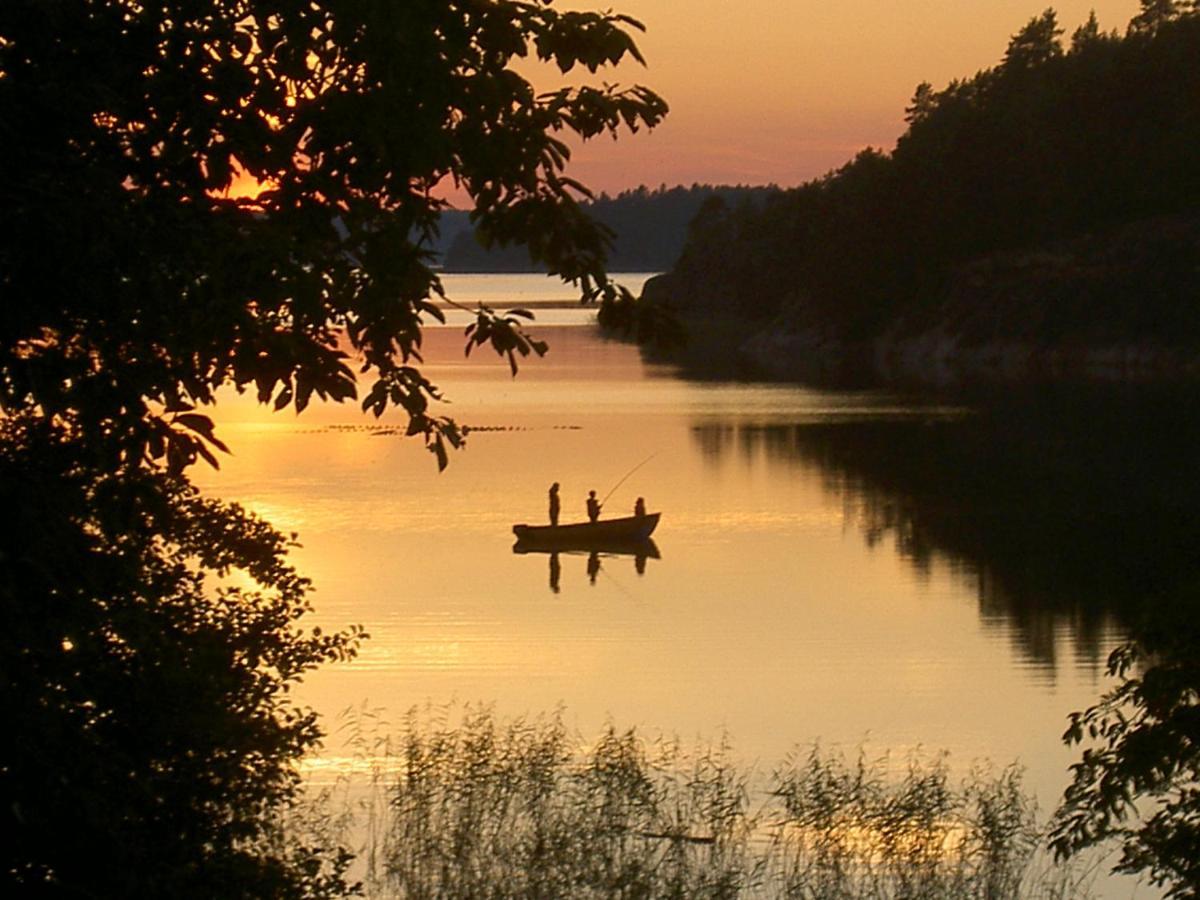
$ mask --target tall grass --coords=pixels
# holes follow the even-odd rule
[[[456,717],[411,713],[396,737],[359,741],[375,772],[373,789],[357,802],[367,894],[376,897],[433,898],[709,898],[760,897],[828,898],[1000,898],[1081,896],[1087,893],[1074,873],[1052,866],[1043,851],[1043,828],[1033,803],[1022,791],[1019,770],[977,768],[953,782],[944,756],[912,756],[901,765],[861,752],[854,758],[818,747],[796,752],[767,774],[734,764],[726,742],[685,752],[675,740],[644,741],[635,731],[610,727],[585,747],[564,727],[561,714],[499,723],[487,708],[468,708]]]

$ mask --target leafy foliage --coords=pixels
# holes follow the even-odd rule
[[[429,298],[442,292],[422,247],[437,230],[437,185],[453,181],[473,199],[475,225],[489,241],[526,244],[531,254],[591,297],[617,296],[603,269],[606,235],[579,207],[587,189],[562,173],[570,152],[560,132],[584,138],[657,124],[666,104],[646,87],[566,87],[539,94],[511,65],[529,55],[567,71],[600,69],[640,55],[628,31],[641,26],[622,15],[554,11],[546,2],[475,0],[354,5],[225,0],[178,8],[100,0],[52,7],[16,0],[0,10],[0,107],[5,130],[0,153],[6,221],[0,259],[0,287],[7,298],[0,344],[0,401],[5,409],[35,408],[70,417],[83,432],[113,437],[123,455],[159,454],[149,423],[169,412],[211,403],[217,388],[229,382],[281,407],[304,408],[313,396],[344,400],[357,392],[346,349],[385,387],[364,404],[379,413],[378,396],[403,408],[432,445],[460,439],[445,421],[427,413],[433,387],[402,368],[419,358],[421,323],[439,315]],[[179,449],[176,471],[204,446],[184,430],[163,426],[157,433]],[[245,172],[265,187],[253,200],[223,195],[237,172]],[[496,316],[492,328],[511,331],[513,323]]]
[[[292,762],[317,742],[316,714],[294,706],[287,691],[317,664],[353,657],[360,629],[329,635],[300,629],[309,583],[285,563],[289,540],[238,506],[202,499],[182,478],[132,465],[111,472],[96,469],[62,428],[23,417],[5,422],[0,442],[0,500],[9,524],[0,547],[0,712],[12,728],[0,757],[0,882],[24,896],[62,895],[210,897],[215,896],[293,897],[343,894],[347,857],[335,847],[310,848],[301,862],[277,836],[272,812],[288,806],[298,784]]]
[[[642,26],[619,13],[556,12],[546,0],[414,0],[400,4],[239,0],[146,4],[117,0],[11,1],[0,6],[0,496],[9,524],[0,537],[0,706],[11,736],[0,748],[0,885],[21,896],[314,897],[347,893],[345,850],[281,833],[278,821],[296,797],[295,762],[320,740],[315,715],[290,703],[287,690],[313,666],[353,656],[360,631],[326,634],[301,628],[308,586],[284,561],[289,541],[242,508],[201,499],[187,482],[188,467],[226,450],[205,410],[228,385],[281,409],[357,396],[356,364],[367,381],[363,409],[400,408],[443,465],[462,431],[430,410],[439,393],[419,369],[422,325],[442,317],[434,300],[443,293],[425,249],[438,228],[439,184],[455,184],[472,199],[475,225],[493,241],[521,243],[590,299],[620,296],[604,272],[607,235],[580,208],[588,190],[565,175],[568,134],[584,139],[655,125],[666,104],[646,87],[562,87],[539,94],[513,65],[531,57],[564,73],[595,72],[640,55],[632,36]],[[510,358],[546,349],[520,331],[521,314],[480,309],[475,338]],[[252,198],[228,190],[239,177],[261,186]]]
[[[1196,651],[1200,643],[1194,608],[1168,605],[1169,611],[1158,611],[1155,625],[1112,653],[1107,669],[1120,682],[1090,709],[1073,715],[1064,739],[1083,748],[1080,762],[1073,766],[1073,779],[1059,811],[1053,838],[1056,851],[1064,858],[1086,847],[1116,838],[1123,844],[1118,870],[1147,873],[1154,884],[1167,887],[1167,897],[1192,897],[1200,890],[1200,659]]]

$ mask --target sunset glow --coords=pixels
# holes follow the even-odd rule
[[[596,191],[614,194],[631,187],[702,183],[795,186],[837,168],[868,146],[890,150],[905,127],[904,112],[917,85],[926,80],[938,88],[1000,62],[1009,37],[1043,9],[1027,0],[991,0],[968,4],[936,0],[899,4],[875,0],[849,7],[780,0],[752,0],[739,4],[702,0],[685,5],[659,0],[624,0],[613,7],[647,26],[637,41],[648,65],[643,70],[633,62],[582,81],[648,85],[666,98],[672,110],[663,126],[618,140],[574,141],[570,172]],[[1068,1],[1054,5],[1066,40],[1094,8],[1102,29],[1122,32],[1139,7],[1135,0]],[[576,72],[564,78],[555,67],[520,63],[515,67],[543,90],[580,82]],[[235,176],[227,197],[254,197],[262,187],[242,171]],[[446,183],[441,193],[457,206],[466,205],[466,194]],[[559,8],[586,10],[598,8],[591,0],[570,0]]]
[[[709,0],[680,4],[663,0],[623,0],[614,7],[640,20],[648,29],[638,43],[649,65],[645,71],[627,65],[608,80],[645,83],[666,97],[672,112],[656,131],[617,141],[599,140],[578,149],[572,164],[577,176],[596,189],[612,192],[642,184],[734,183],[796,185],[837,167],[867,146],[890,149],[904,129],[904,109],[918,84],[925,80],[938,87],[999,63],[1010,37],[1046,5],[1026,0],[990,0],[968,3],[933,0],[899,3],[876,0],[850,5],[782,0],[751,0],[738,4]],[[1122,32],[1139,7],[1134,0],[1071,1],[1054,4],[1066,41],[1094,7],[1102,29]],[[591,8],[587,0],[572,0],[570,7]]]

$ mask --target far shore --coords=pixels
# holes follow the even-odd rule
[[[506,308],[521,308],[533,310],[566,309],[573,309],[588,305],[577,299],[567,299],[557,300],[517,300],[513,302],[502,304]],[[465,305],[472,306],[480,301],[472,299],[461,299],[453,302],[449,301],[435,301],[435,305],[440,309],[458,309]]]

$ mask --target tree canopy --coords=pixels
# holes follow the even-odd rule
[[[1200,631],[1197,627],[1195,587],[1179,595],[1153,597],[1159,608],[1145,616],[1133,640],[1117,648],[1109,658],[1108,671],[1119,680],[1093,707],[1073,715],[1064,740],[1081,748],[1081,760],[1072,767],[1072,780],[1057,816],[1052,837],[1055,851],[1063,857],[1116,838],[1123,846],[1116,870],[1147,875],[1152,884],[1164,887],[1168,897],[1194,897],[1200,889],[1200,663]]]
[[[0,165],[6,216],[0,275],[4,297],[0,399],[6,412],[34,408],[74,418],[74,426],[112,440],[126,454],[176,447],[175,469],[204,451],[204,440],[186,440],[199,419],[165,420],[158,413],[211,402],[219,385],[252,386],[262,400],[302,409],[313,395],[345,400],[356,390],[339,337],[344,333],[374,379],[363,405],[374,410],[399,405],[436,448],[459,435],[427,409],[435,389],[410,362],[419,358],[421,322],[439,317],[429,298],[440,290],[422,246],[437,227],[437,186],[450,181],[470,195],[477,227],[493,241],[526,243],[536,257],[588,294],[612,289],[603,272],[606,233],[587,218],[576,201],[588,191],[565,174],[568,133],[586,138],[656,124],[666,112],[665,102],[645,87],[579,86],[539,92],[512,64],[530,56],[570,73],[642,58],[629,32],[641,26],[619,14],[556,12],[545,0],[451,0],[355,4],[253,0],[146,5],[111,0],[57,4],[15,0],[0,10]],[[238,170],[265,185],[253,200],[223,196]],[[530,349],[507,329],[493,328],[500,349]]]
[[[441,317],[429,252],[447,184],[471,197],[475,225],[494,241],[521,243],[588,298],[619,298],[603,269],[608,235],[580,209],[589,192],[566,174],[569,141],[654,126],[667,105],[648,88],[573,84],[540,91],[515,65],[532,59],[567,80],[641,57],[632,36],[642,26],[617,13],[558,12],[545,0],[414,0],[402,3],[246,0],[142,4],[122,0],[10,1],[0,5],[0,496],[12,527],[0,538],[0,707],[11,736],[0,748],[0,883],[24,895],[319,897],[346,891],[344,851],[282,838],[276,820],[296,796],[295,761],[320,739],[314,715],[291,702],[287,688],[315,665],[353,655],[360,631],[325,634],[302,627],[308,584],[285,562],[289,539],[240,507],[200,498],[187,480],[188,466],[225,448],[204,410],[231,384],[276,407],[303,410],[313,397],[348,400],[364,385],[363,409],[400,408],[444,465],[447,447],[462,442],[455,424],[430,410],[438,389],[420,373],[421,325]],[[468,346],[489,345],[510,359],[545,349],[521,331],[518,317],[480,308]],[[262,186],[251,198],[227,190],[240,174]]]
[[[868,149],[832,173],[769,199],[757,208],[704,210],[670,275],[654,287],[695,318],[731,310],[849,345],[941,329],[954,336],[1053,345],[1065,337],[1102,342],[1156,342],[1191,349],[1200,338],[1194,258],[1200,203],[1200,178],[1194,160],[1200,134],[1197,98],[1200,94],[1200,15],[1191,5],[1148,2],[1123,35],[1103,30],[1094,15],[1074,33],[1068,49],[1056,12],[1049,8],[1014,33],[999,64],[939,88],[920,83],[906,111],[908,127],[890,152]],[[1012,282],[996,290],[998,271]]]
[[[1059,39],[1063,33],[1057,22],[1057,14],[1052,8],[1048,8],[1039,16],[1035,17],[1011,39],[1004,58],[1004,66],[1009,69],[1031,68],[1045,64],[1049,61],[1063,55],[1063,50]]]

